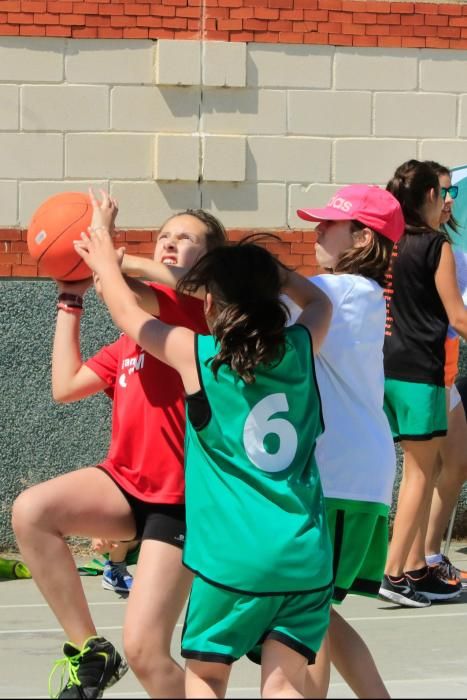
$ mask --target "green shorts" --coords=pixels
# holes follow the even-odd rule
[[[390,425],[394,441],[409,440],[427,440],[447,434],[447,417],[445,387],[414,382],[410,382],[387,378],[385,384],[384,409]]]
[[[352,593],[377,598],[384,572],[388,547],[388,521],[389,507],[383,504],[330,498],[325,500],[328,524],[333,548],[333,575],[334,581],[333,604],[341,604],[348,593]]]
[[[280,642],[301,654],[312,664],[329,625],[332,586],[327,586],[322,590],[306,593],[295,593],[276,595],[253,596],[227,590],[213,585],[196,576],[193,582],[182,637],[182,656],[189,659],[230,664],[246,654],[253,661],[259,663],[261,658],[261,644],[267,639],[273,639]]]

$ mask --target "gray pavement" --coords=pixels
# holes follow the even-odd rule
[[[458,599],[450,603],[438,604],[425,609],[398,608],[382,601],[350,596],[339,609],[363,636],[373,653],[389,691],[394,698],[467,698],[467,591]],[[0,698],[34,698],[47,697],[47,678],[54,661],[60,657],[64,638],[57,622],[31,580],[0,582]],[[120,648],[122,624],[126,602],[114,593],[101,589],[101,577],[83,577],[83,582],[98,630]],[[232,698],[259,698],[259,668],[246,660],[240,660],[233,668],[228,694]],[[119,683],[104,695],[108,698],[142,698],[147,697],[131,671]],[[355,697],[338,674],[333,670],[329,698]],[[450,551],[451,561],[467,569],[467,542],[453,542]],[[178,623],[173,643],[173,655],[182,663],[179,653],[182,619]]]

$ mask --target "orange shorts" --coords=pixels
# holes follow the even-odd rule
[[[459,350],[460,344],[459,336],[452,338],[446,338],[445,345],[445,386],[449,388],[453,385],[458,373]]]

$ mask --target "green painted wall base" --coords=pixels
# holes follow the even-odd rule
[[[56,310],[57,291],[55,283],[49,280],[1,280],[0,285],[0,419],[1,431],[0,454],[0,482],[2,493],[0,516],[0,552],[16,548],[10,521],[12,503],[17,495],[28,486],[85,465],[94,464],[106,454],[110,433],[110,400],[103,394],[69,405],[58,405],[53,402],[51,394],[51,353]],[[116,339],[118,335],[104,306],[91,290],[86,294],[82,326],[82,355],[86,358],[106,343]]]

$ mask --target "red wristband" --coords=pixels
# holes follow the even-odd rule
[[[68,313],[79,314],[81,314],[83,310],[83,306],[73,305],[68,305],[64,303],[58,301],[57,305],[57,309],[63,310],[64,311]]]

